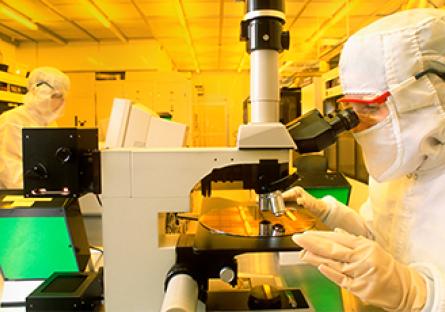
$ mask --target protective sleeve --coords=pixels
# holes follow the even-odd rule
[[[21,127],[13,123],[6,122],[0,129],[0,187],[11,189],[12,188],[23,188],[22,175],[22,152],[21,131]]]
[[[329,212],[322,220],[322,222],[332,229],[340,228],[352,234],[359,235],[363,236],[369,239],[374,239],[374,236],[369,226],[367,221],[361,215],[351,208],[341,203],[331,196],[326,196],[321,199],[329,205]],[[367,201],[364,205],[368,205]]]
[[[429,263],[415,263],[411,265],[417,272],[421,274],[424,279],[426,283],[427,289],[427,299],[422,312],[445,312],[445,272],[442,271],[434,265]]]

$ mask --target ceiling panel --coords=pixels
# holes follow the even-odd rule
[[[185,46],[188,50],[188,44],[184,37],[176,37],[174,38],[163,38],[159,40],[165,45],[163,46],[173,49],[179,49],[177,48],[183,49]]]
[[[98,5],[103,11],[111,20],[124,19],[140,19],[140,15],[135,7],[128,1],[121,1],[117,2],[109,1],[95,1]]]
[[[149,17],[148,19],[151,28],[153,32],[154,37],[158,38],[171,37],[180,37],[184,36],[183,32],[183,28],[178,20],[174,18],[158,17]]]
[[[219,23],[217,18],[212,19],[208,18],[204,19],[191,19],[188,24],[193,38],[206,37],[218,37],[219,33]]]
[[[186,18],[190,19],[199,18],[209,18],[215,19],[219,17],[220,10],[219,9],[219,1],[204,2],[190,1],[183,1],[184,11]]]
[[[153,35],[151,29],[143,20],[139,19],[140,20],[134,19],[125,20],[119,20],[114,22],[117,27],[121,30],[126,37],[136,39],[136,38],[140,39],[143,38],[148,39],[153,38]]]
[[[224,17],[227,18],[236,18],[241,19],[243,16],[245,12],[244,11],[244,6],[243,2],[238,1],[226,0],[224,3]]]
[[[245,50],[245,43],[239,42],[240,22],[244,14],[244,5],[243,1],[226,0],[4,0],[5,3],[21,12],[31,20],[38,23],[69,42],[87,41],[92,43],[95,38],[100,42],[120,41],[115,32],[103,25],[88,9],[83,3],[87,1],[94,2],[123,35],[130,40],[134,39],[153,38],[160,43],[179,70],[196,70],[193,58],[192,45],[201,70],[211,70],[226,69],[237,70]],[[340,40],[379,17],[397,11],[406,0],[347,0],[358,4],[350,10],[349,15],[327,28],[320,35],[320,40],[309,47],[308,42],[334,15],[344,4],[346,0],[286,0],[286,14],[287,20],[284,30],[290,27],[291,37],[291,50],[280,56],[280,62],[292,61],[299,64],[305,61],[312,62],[319,57],[320,53],[328,50]],[[18,43],[33,40],[44,44],[52,40],[45,30],[30,30],[0,12],[0,38]],[[47,7],[43,2],[49,2],[56,12]],[[75,22],[94,37],[90,36],[74,24]],[[185,18],[185,23],[180,19],[181,9]],[[249,68],[248,56],[243,67]],[[193,43],[189,44],[187,30]],[[436,0],[429,0],[430,5]]]
[[[49,20],[60,20],[60,17],[55,14],[50,10],[41,4],[41,2],[37,0],[5,0],[4,2],[13,8],[26,15],[36,22],[41,22]],[[3,14],[0,15],[3,16]]]
[[[160,1],[136,1],[143,12],[145,16],[156,17],[168,17],[177,18],[177,12],[176,10],[174,1],[168,0],[162,0]]]
[[[46,41],[47,37],[43,33],[39,31],[31,30],[20,24],[14,21],[10,20],[1,19],[0,22],[3,26],[7,27],[13,31],[22,34],[35,40],[39,40]]]
[[[343,0],[333,0],[331,1],[313,1],[309,3],[307,7],[303,12],[302,16],[309,17],[328,18],[332,17],[333,13],[343,5],[345,1]],[[290,20],[292,16],[292,11],[288,11],[289,19]]]
[[[54,5],[57,9],[59,11],[66,17],[70,19],[75,21],[93,19],[91,15],[84,6],[79,3],[74,2],[68,3],[66,1],[59,5]],[[52,4],[54,4],[54,1],[51,1]]]
[[[109,29],[104,27],[101,23],[96,20],[81,20],[76,22],[90,33],[97,38],[104,39],[108,41],[110,39],[114,39],[118,42],[118,39],[114,33]]]
[[[78,28],[71,24],[68,24],[64,21],[58,20],[60,21],[46,21],[44,25],[46,27],[51,30],[51,31],[64,38],[66,38],[70,40],[90,40],[90,37]]]
[[[3,25],[0,21],[0,33],[8,37],[18,41],[18,42],[25,41],[29,40],[25,37],[19,34],[9,27],[5,25]]]

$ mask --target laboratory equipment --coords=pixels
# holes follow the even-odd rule
[[[84,226],[77,200],[69,198],[24,198],[21,190],[0,190],[0,236],[4,238],[0,242],[0,266],[6,281],[38,279],[47,279],[54,271],[67,272],[84,271],[90,257],[90,253]]]
[[[278,252],[295,251],[301,249],[291,241],[291,234],[314,227],[314,220],[302,211],[298,222],[276,222],[276,218],[291,219],[280,203],[278,191],[287,188],[298,179],[298,175],[289,173],[290,150],[297,149],[300,139],[324,142],[300,145],[301,152],[325,147],[332,137],[355,125],[354,114],[348,112],[328,118],[315,114],[314,127],[306,127],[305,119],[300,119],[290,131],[278,121],[279,86],[278,71],[278,54],[289,46],[289,34],[282,31],[284,16],[284,0],[268,1],[249,0],[246,4],[246,14],[241,24],[241,38],[247,41],[247,50],[251,55],[251,97],[252,113],[251,124],[240,126],[236,148],[121,148],[101,150],[100,155],[101,189],[103,208],[103,235],[105,266],[104,272],[105,310],[110,311],[169,311],[172,307],[189,311],[205,309],[205,302],[210,305],[218,291],[213,292],[214,279],[222,280],[229,287],[236,286],[240,279],[239,270],[243,262],[257,261],[265,270],[268,265],[273,273]],[[250,302],[263,301],[255,295],[265,289],[288,302],[283,308],[294,305],[301,292],[287,288],[273,277],[264,277],[277,285],[262,282],[266,288],[251,287],[254,291],[245,296],[246,291],[232,292],[242,294]],[[245,217],[241,225],[245,229],[250,219],[258,228],[252,226],[255,236],[231,234],[219,224],[211,223],[211,219],[231,220],[231,215],[240,218],[243,210]],[[310,302],[302,293],[305,303],[300,311],[312,310]],[[264,197],[261,211],[254,194]],[[59,147],[50,149],[45,157],[51,157]],[[228,198],[218,198],[219,193],[231,193]],[[263,225],[263,235],[258,235],[261,221]],[[36,189],[41,189],[45,183],[48,175]],[[92,157],[92,168],[97,168]],[[252,258],[241,258],[252,253]],[[276,292],[273,287],[283,288]],[[25,148],[24,153],[32,153]]]

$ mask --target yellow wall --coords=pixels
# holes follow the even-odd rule
[[[107,81],[95,81],[95,72],[66,72],[72,81],[72,88],[67,98],[65,115],[57,121],[60,126],[74,126],[75,115],[79,121],[86,122],[85,126],[99,128],[100,140],[104,139],[106,129],[114,98],[128,98],[138,102],[148,107],[156,112],[170,112],[173,116],[173,120],[178,122],[185,123],[191,128],[191,113],[192,91],[190,75],[185,73],[148,71],[126,71],[126,76],[125,80]]]
[[[152,40],[132,41],[128,44],[118,43],[74,43],[63,46],[51,44],[42,45],[36,44],[24,44],[17,49],[16,56],[20,62],[28,64],[30,69],[39,66],[54,66],[68,74],[72,82],[72,87],[67,99],[67,104],[64,116],[57,121],[60,126],[74,126],[75,117],[86,126],[99,128],[101,139],[103,139],[112,105],[113,98],[118,97],[136,100],[157,112],[169,112],[173,114],[173,120],[187,124],[191,128],[191,111],[192,91],[190,74],[173,71],[172,64],[169,58],[156,41]],[[96,71],[126,71],[125,80],[105,81],[96,81],[95,76]]]
[[[16,56],[16,47],[13,45],[8,43],[1,40],[0,41],[0,63],[6,64],[10,64],[14,63],[15,66]]]
[[[192,75],[192,79],[195,91],[194,93],[193,124],[196,133],[199,133],[199,137],[194,137],[194,143],[198,146],[235,146],[238,127],[243,122],[243,100],[249,96],[249,90],[250,76],[249,72],[245,71],[240,73],[236,72],[206,72]],[[202,85],[204,95],[198,96],[196,90],[197,85]]]
[[[65,71],[97,71],[120,70],[172,70],[172,64],[169,58],[156,41],[152,40],[135,40],[126,44],[122,43],[71,43],[66,45],[46,44],[32,44],[34,43],[22,44],[17,50],[16,55],[17,59],[33,68],[39,66],[53,66]]]
[[[15,46],[11,44],[4,41],[0,40],[0,63],[9,65],[9,67],[8,71],[11,73],[15,73],[16,69],[21,69],[22,71],[21,75],[24,76],[26,75],[27,68],[24,64],[20,63],[17,59],[16,52],[18,48]]]
[[[31,69],[37,66],[54,66],[66,72],[72,80],[72,89],[68,98],[65,116],[57,122],[64,126],[74,126],[74,115],[81,121],[86,121],[86,126],[97,126],[102,131],[106,126],[106,120],[110,111],[113,97],[124,97],[138,100],[156,111],[172,111],[175,120],[188,124],[194,146],[234,146],[236,142],[236,134],[239,126],[242,122],[243,110],[242,102],[249,94],[249,72],[209,72],[194,74],[176,72],[172,67],[172,63],[157,42],[153,40],[132,41],[128,44],[118,43],[104,43],[100,44],[74,43],[63,46],[52,44],[41,45],[37,44],[24,44],[17,49],[16,55],[20,62],[28,64]],[[95,81],[95,71],[126,71],[126,81]],[[204,96],[197,96],[195,85],[203,85]]]

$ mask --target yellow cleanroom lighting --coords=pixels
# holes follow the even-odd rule
[[[246,56],[246,52],[243,52],[243,55],[238,66],[237,72],[238,70],[239,74],[243,69],[245,61]]]
[[[19,13],[8,7],[3,4],[0,4],[0,11],[7,16],[28,28],[32,30],[38,30],[38,26],[34,23]]]
[[[345,3],[342,9],[335,14],[337,15],[334,16],[315,33],[307,42],[309,45],[311,47],[315,45],[316,41],[322,37],[328,29],[337,23],[347,15],[348,15],[351,10],[358,4],[358,0],[354,0],[350,2],[345,2]]]
[[[90,2],[86,0],[84,2],[83,0],[84,7],[101,23],[104,27],[109,28],[111,27],[111,23],[110,22],[95,6],[95,5]]]
[[[285,63],[279,68],[279,72],[280,74],[284,71],[294,63],[293,61],[285,61]]]

